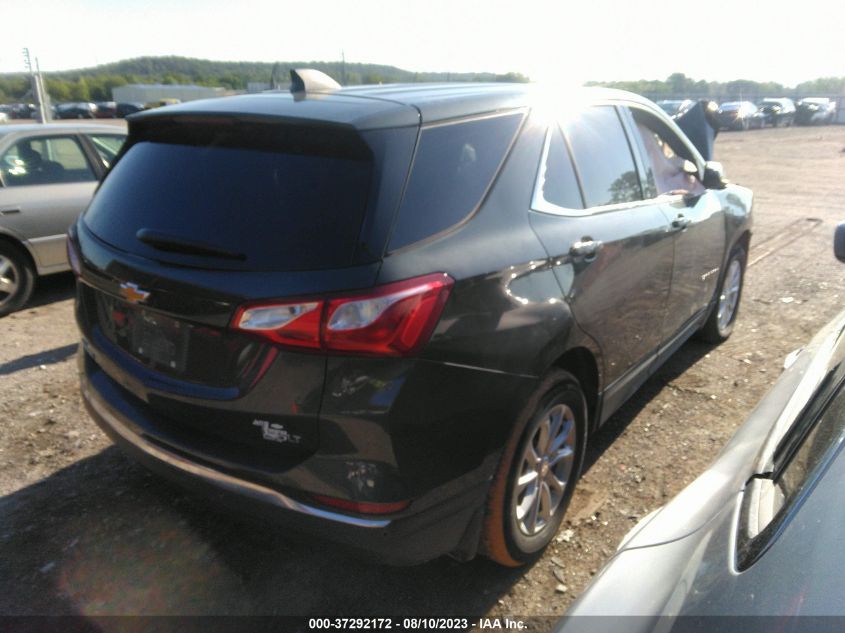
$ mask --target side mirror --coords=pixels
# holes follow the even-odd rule
[[[703,185],[709,189],[724,189],[728,183],[728,182],[724,175],[724,170],[721,163],[713,161],[707,161],[705,164],[703,179]]]
[[[845,222],[844,222],[837,225],[834,236],[834,253],[837,259],[842,262],[845,262]]]

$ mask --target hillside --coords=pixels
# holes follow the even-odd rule
[[[282,82],[286,82],[289,68],[306,67],[315,68],[328,74],[344,85],[404,82],[460,81],[528,81],[519,72],[500,75],[492,73],[413,72],[387,65],[353,63],[308,61],[260,62],[226,62],[170,56],[166,57],[142,57],[86,68],[45,74],[48,90],[54,102],[74,100],[106,100],[111,98],[111,88],[130,83],[182,83],[223,87],[233,90],[244,90],[249,82],[270,82],[274,74]],[[24,73],[0,74],[0,102],[21,100],[29,88],[29,81]]]

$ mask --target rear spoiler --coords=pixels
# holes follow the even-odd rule
[[[673,117],[676,123],[702,155],[705,161],[713,161],[713,149],[718,130],[718,124],[715,117],[717,107],[715,102],[707,100],[699,100],[696,104]]]

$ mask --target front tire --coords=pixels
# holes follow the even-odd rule
[[[496,562],[509,567],[521,566],[537,559],[556,534],[572,495],[581,470],[586,442],[587,410],[585,397],[577,380],[568,372],[556,370],[546,376],[528,402],[504,451],[490,492],[483,536],[483,548],[486,555]]]
[[[0,317],[4,316],[19,309],[24,306],[31,296],[34,289],[35,271],[25,254],[16,246],[7,242],[0,241]]]
[[[747,259],[747,254],[741,246],[736,246],[732,251],[721,279],[715,304],[711,310],[707,320],[699,333],[699,338],[709,343],[721,343],[730,337],[737,317],[744,283],[744,275]]]

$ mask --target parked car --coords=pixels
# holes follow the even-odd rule
[[[0,108],[0,123],[4,123],[9,121],[8,113],[4,109]]]
[[[18,119],[32,119],[37,109],[34,104],[17,103],[12,105],[11,114],[11,118]]]
[[[666,112],[670,117],[674,117],[695,105],[696,101],[691,99],[686,99],[682,100],[661,100],[656,102],[658,106]]]
[[[33,291],[36,276],[69,270],[65,252],[65,235],[68,227],[88,204],[96,186],[125,139],[125,133],[113,127],[65,124],[0,125],[0,317],[24,306]]]
[[[61,103],[56,106],[56,116],[60,119],[94,119],[97,115],[97,104],[86,102]]]
[[[840,501],[845,469],[845,311],[821,330],[805,348],[788,356],[784,373],[712,464],[702,475],[662,508],[647,516],[624,538],[617,551],[570,608],[559,631],[593,631],[602,618],[574,616],[648,616],[625,618],[625,631],[652,631],[658,616],[664,623],[681,622],[687,616],[738,616],[845,616],[845,605],[838,590],[845,576],[842,536],[845,507]],[[721,630],[772,631],[773,618],[744,618],[728,630],[726,621],[713,618],[712,625]],[[838,256],[845,260],[845,227],[840,227]]]
[[[77,317],[83,340],[79,362],[83,398],[92,417],[119,446],[153,470],[293,529],[335,540],[391,562],[419,562],[447,553],[465,560],[480,552],[507,566],[537,558],[557,531],[581,468],[587,439],[675,349],[696,332],[717,343],[730,335],[738,310],[750,233],[752,192],[724,181],[719,165],[706,161],[670,118],[652,102],[626,92],[590,88],[552,103],[534,87],[510,84],[341,87],[317,71],[294,72],[293,94],[275,93],[197,101],[135,115],[129,121],[129,139],[90,206],[70,232],[69,253],[79,279]]]
[[[96,118],[116,118],[117,114],[117,104],[113,101],[108,101],[104,102],[99,102],[95,103],[96,108],[95,115]]]
[[[801,125],[824,124],[829,124],[833,122],[836,114],[836,102],[828,98],[804,98],[798,102],[796,117],[796,123]]]
[[[135,102],[122,102],[116,104],[116,116],[120,118],[124,118],[129,115],[142,111],[146,108],[143,103]]]
[[[763,126],[768,125],[775,127],[788,127],[793,124],[796,112],[796,107],[793,101],[787,98],[766,98],[758,103],[759,110],[762,114],[762,122]]]
[[[716,116],[720,129],[745,130],[756,128],[762,128],[764,123],[764,116],[752,102],[748,101],[735,101],[721,104],[718,109]]]
[[[146,109],[152,109],[166,106],[175,105],[181,103],[180,99],[172,98],[164,98],[162,99],[154,100],[145,104],[144,107]]]

